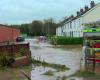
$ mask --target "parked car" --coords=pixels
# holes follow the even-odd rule
[[[17,37],[16,41],[18,42],[22,42],[26,40],[22,37]]]

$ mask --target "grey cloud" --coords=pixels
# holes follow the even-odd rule
[[[49,17],[53,17],[57,19],[60,19],[61,17],[69,15],[73,13],[82,7],[86,4],[87,4],[89,3],[84,3],[84,0],[0,0],[0,6],[3,6],[1,7],[0,8],[0,23],[18,23],[27,22],[31,21],[35,19],[44,19]]]

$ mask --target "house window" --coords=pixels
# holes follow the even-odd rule
[[[74,20],[74,26],[76,29],[76,22]]]
[[[68,29],[70,29],[70,26],[68,22]]]
[[[79,26],[81,26],[81,20],[79,18]]]
[[[72,28],[72,22],[70,22],[70,28]]]

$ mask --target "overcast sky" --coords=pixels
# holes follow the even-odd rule
[[[77,10],[78,10],[86,5],[89,5],[90,0],[0,0],[0,23],[3,24],[14,24],[27,23],[32,21],[33,20],[38,20],[47,19],[51,17],[52,17],[56,20],[60,20],[64,17],[66,16],[70,16],[71,14],[75,14]],[[93,0],[97,3],[100,2],[100,0]]]

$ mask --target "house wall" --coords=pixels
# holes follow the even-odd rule
[[[63,28],[62,27],[58,27],[56,30],[56,35],[59,36],[63,36],[63,30],[62,32]]]
[[[13,32],[13,40],[16,40],[17,37],[20,36],[20,30],[18,29],[13,29],[12,34]]]
[[[100,20],[100,4],[99,2],[96,6],[84,14],[80,16],[75,19],[65,23],[62,27],[63,30],[64,28],[63,32],[64,30],[64,35],[62,36],[75,37],[82,37],[83,35],[82,29],[83,30],[85,26],[82,24],[87,23],[95,22]],[[60,30],[59,29],[59,31],[60,31]],[[59,34],[58,35],[59,37]]]
[[[10,41],[14,40],[12,41],[16,40],[16,39],[20,34],[20,30],[18,29],[11,28],[0,25],[0,42]]]
[[[86,27],[82,24],[86,23],[90,23],[95,22],[100,20],[100,4],[99,2],[96,6],[87,12],[85,14],[81,15],[79,19],[80,19],[80,21],[76,22],[77,26],[78,26],[76,31],[80,32],[78,33],[78,37],[83,37],[83,33],[82,30]]]
[[[6,44],[4,45],[0,45],[0,54],[7,54],[8,56],[12,56],[10,55],[14,56],[14,55],[19,53],[20,51],[21,50],[26,49],[24,50],[25,54],[24,52],[25,56],[27,54],[29,54],[29,43],[23,43],[25,44],[20,43],[16,43],[14,44],[8,44],[10,45]]]
[[[83,33],[82,35],[82,28],[83,30],[82,23],[83,23],[82,20],[83,20],[82,17],[80,17],[76,19],[68,22],[66,24],[62,26],[64,30],[65,35],[63,36],[72,37],[82,37]]]
[[[98,3],[96,7],[95,7],[85,14],[83,16],[83,20],[84,22],[82,23],[88,23],[98,21],[100,20],[100,3]]]

